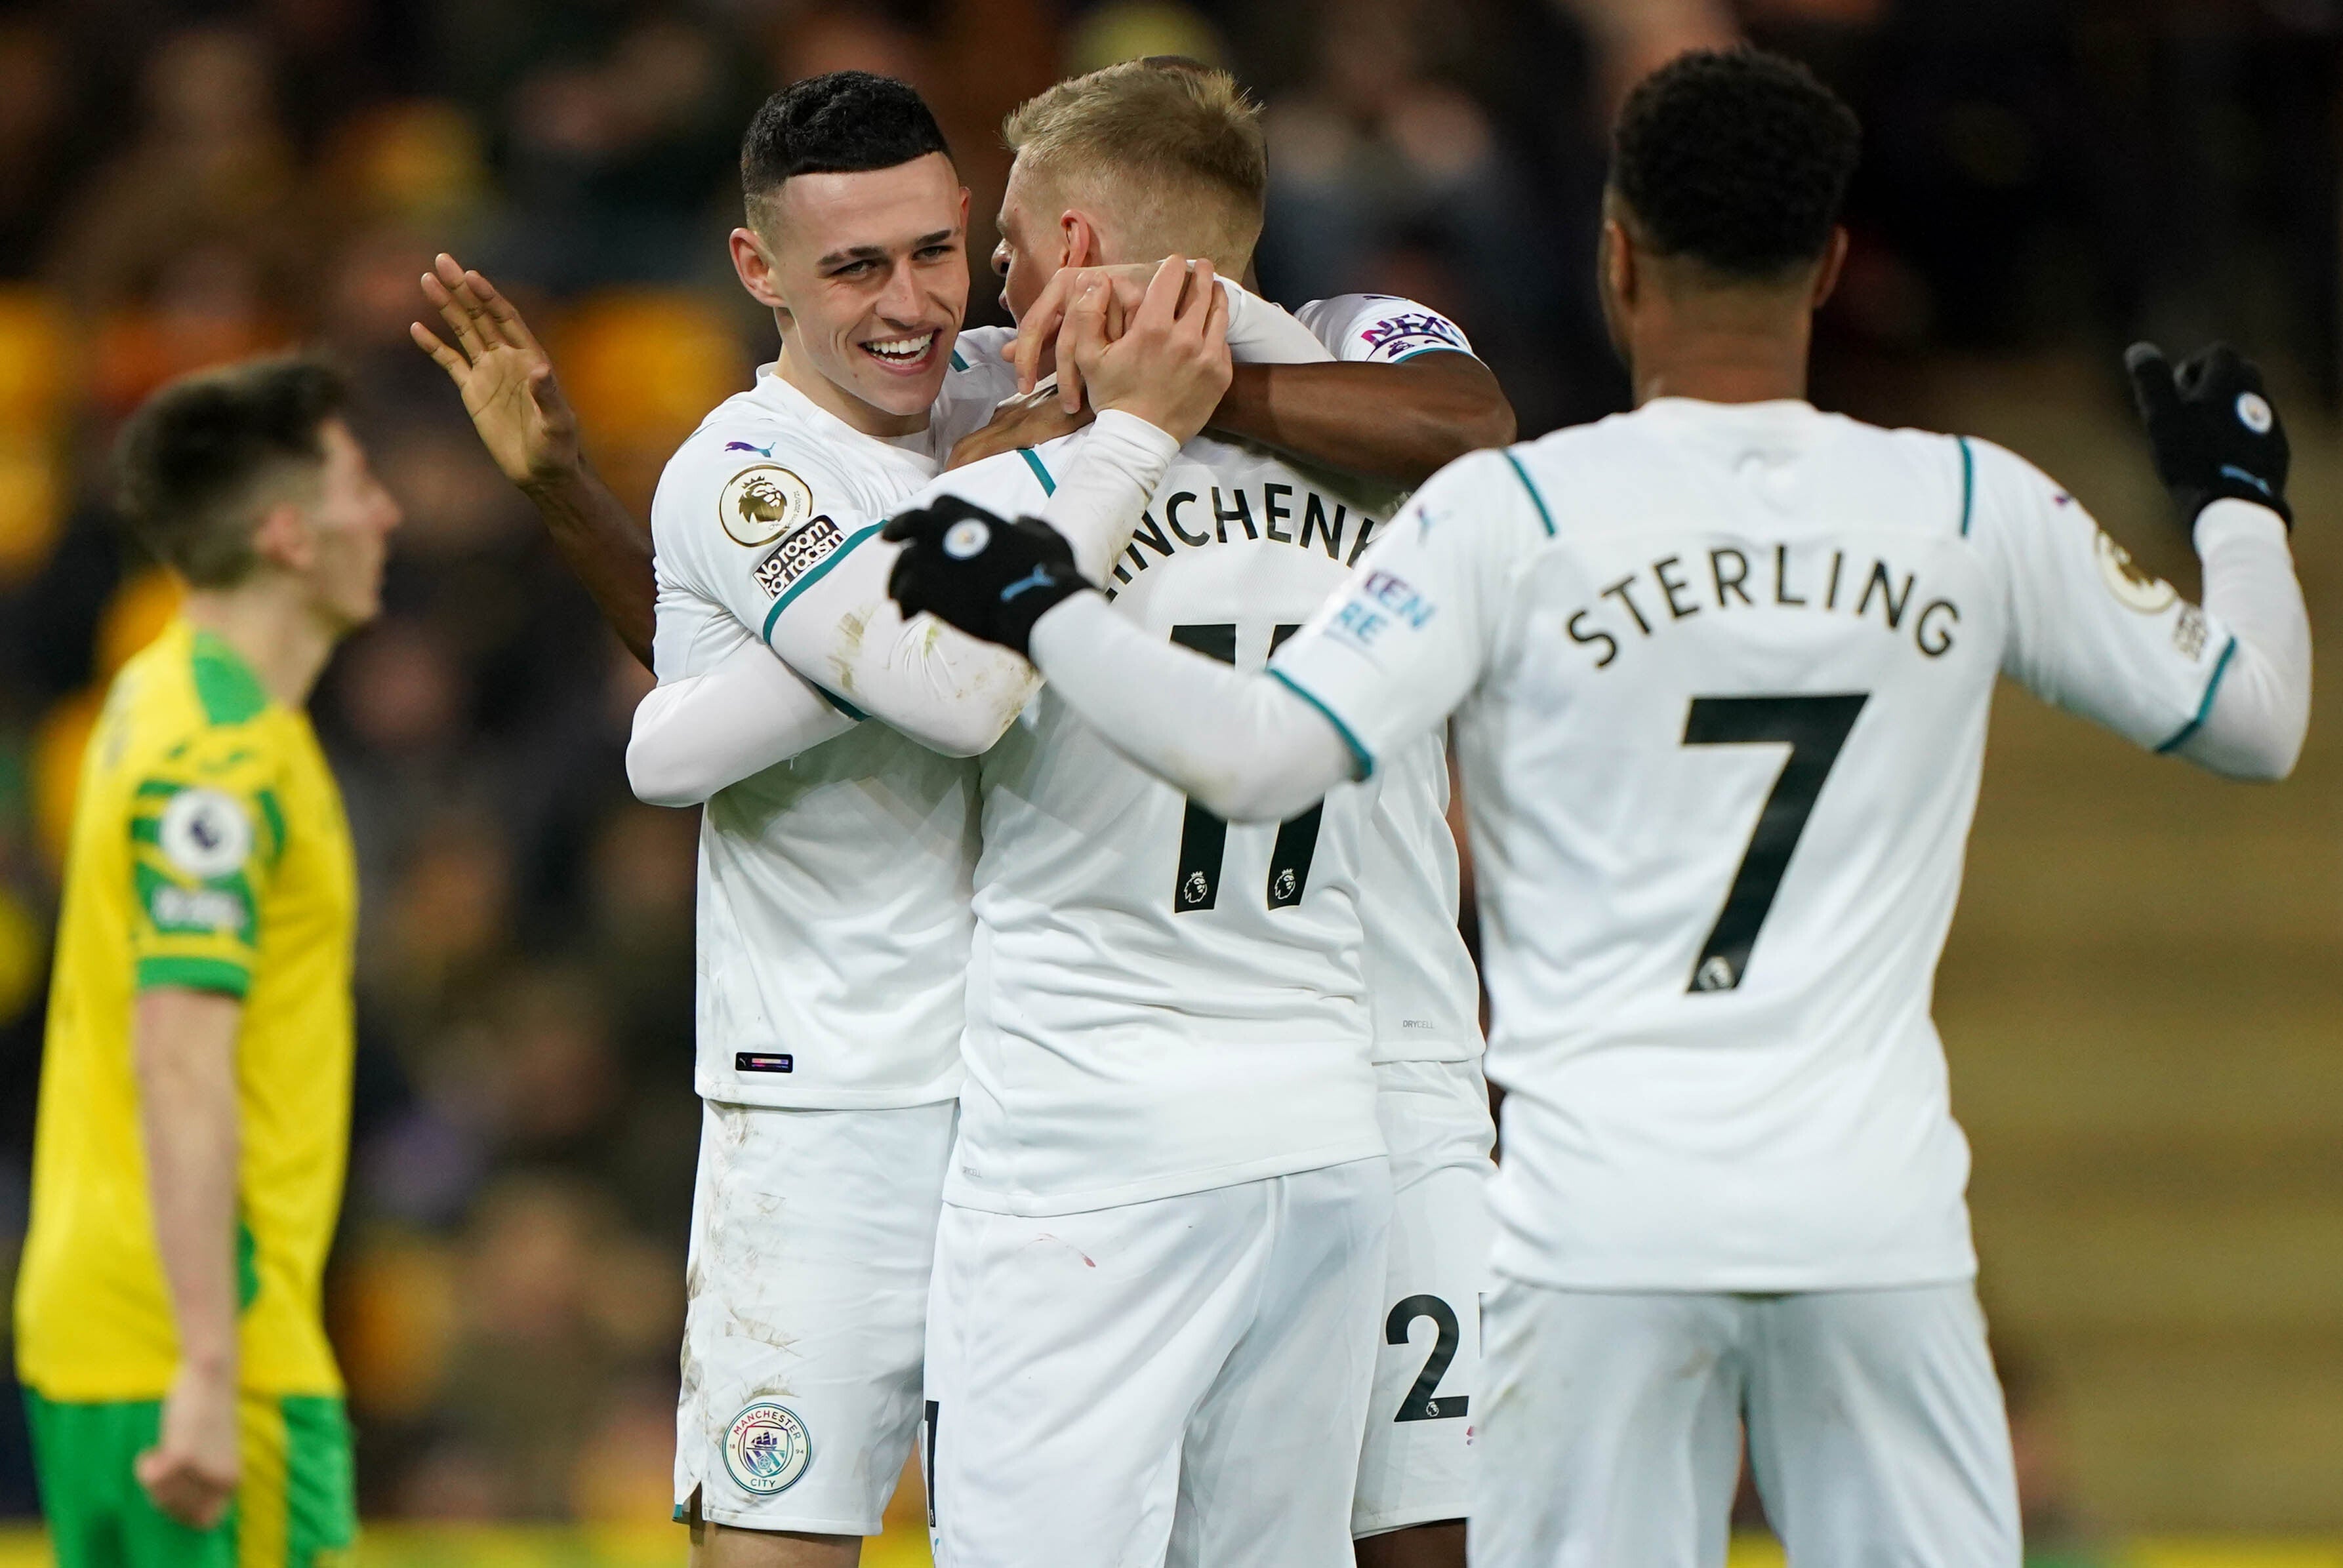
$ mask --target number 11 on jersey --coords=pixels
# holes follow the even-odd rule
[[[1185,810],[1173,899],[1174,912],[1187,913],[1216,907],[1229,825],[1227,821],[1190,800]],[[1265,890],[1266,904],[1272,910],[1299,904],[1303,894],[1321,828],[1322,804],[1281,824],[1272,850]],[[1234,664],[1237,628],[1232,622],[1174,626],[1170,636],[1174,642],[1224,663]],[[1272,653],[1301,628],[1296,624],[1274,627],[1270,648]]]

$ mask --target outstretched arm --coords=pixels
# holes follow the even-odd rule
[[[555,378],[549,358],[518,312],[481,274],[463,268],[444,252],[420,283],[455,342],[453,348],[420,322],[411,323],[410,337],[450,376],[491,458],[535,506],[565,563],[590,594],[604,618],[639,660],[650,667],[656,592],[649,536],[592,469],[579,446],[578,420]]]
[[[1309,307],[1312,325],[1224,280],[1231,303],[1230,346],[1236,367],[1228,390],[1208,422],[1210,428],[1262,444],[1309,462],[1411,487],[1471,450],[1507,445],[1515,434],[1514,414],[1498,382],[1452,321],[1409,300],[1354,296]],[[1009,353],[1027,392],[1035,387],[1047,362],[1057,367],[1061,405],[1069,411],[1081,406],[1083,380],[1056,341],[1070,299],[1102,282],[1112,289],[1117,308],[1131,308],[1155,264],[1061,269],[1026,314]]]
[[[1510,444],[1516,423],[1510,404],[1489,367],[1466,353],[1440,351],[1399,365],[1348,362],[1236,366],[1228,393],[1212,417],[1212,427],[1247,438],[1310,462],[1411,487],[1469,451]]]

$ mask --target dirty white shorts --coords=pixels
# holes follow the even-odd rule
[[[691,1231],[675,1478],[676,1515],[738,1528],[850,1535],[876,1535],[919,1429],[926,1311],[944,1173],[954,1134],[956,1102],[884,1110],[795,1110],[706,1102]]]

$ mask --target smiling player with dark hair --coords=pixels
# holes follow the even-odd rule
[[[1622,111],[1601,246],[1603,305],[1635,390],[1636,411],[1455,463],[1423,487],[1337,595],[1255,675],[1149,638],[1084,586],[1062,540],[1033,519],[907,519],[898,599],[1030,653],[1058,699],[1124,754],[1235,820],[1282,819],[1384,763],[1452,715],[1471,818],[1493,1018],[1490,1073],[1507,1089],[1472,1560],[1480,1568],[1692,1568],[1722,1561],[1742,1431],[1768,1515],[1802,1566],[1922,1563],[2016,1568],[2021,1555],[2012,1452],[1976,1298],[1964,1189],[1968,1165],[1928,1007],[1981,774],[1987,713],[2001,674],[2137,743],[2232,778],[2282,779],[2294,765],[2308,721],[2310,636],[2288,549],[2286,436],[2250,363],[2218,347],[2173,370],[2145,344],[2127,357],[2157,467],[2205,566],[2203,608],[2137,569],[2066,492],[2016,455],[1977,439],[1864,426],[1805,401],[1810,325],[1845,255],[1836,209],[1858,154],[1854,116],[1801,67],[1750,51],[1686,55],[1641,84]]]

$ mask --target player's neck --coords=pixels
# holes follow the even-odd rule
[[[1727,329],[1686,333],[1654,343],[1638,344],[1631,372],[1636,406],[1659,397],[1680,397],[1725,404],[1805,399],[1807,389],[1808,335]]]
[[[882,439],[915,434],[928,427],[931,410],[924,407],[910,415],[897,415],[870,405],[825,376],[808,360],[792,355],[786,341],[776,363],[775,374],[821,408],[860,432]]]
[[[272,699],[291,709],[304,707],[341,634],[318,616],[305,592],[289,580],[261,573],[236,588],[190,590],[181,611],[193,627],[219,638],[243,659]]]

